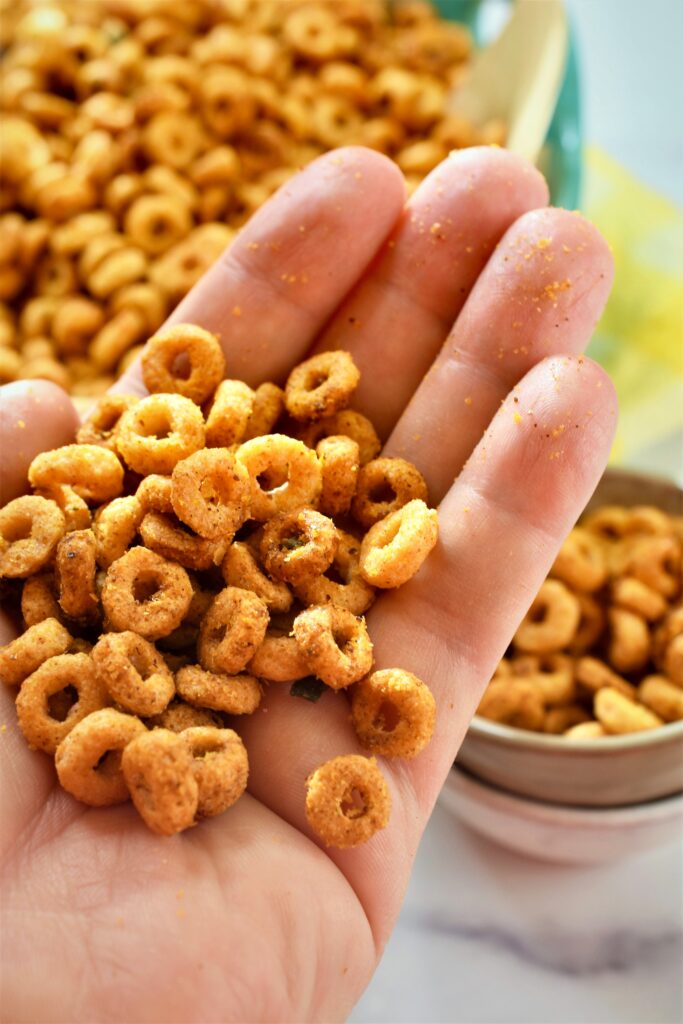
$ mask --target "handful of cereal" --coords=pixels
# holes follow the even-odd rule
[[[569,739],[590,739],[652,729],[683,718],[683,608],[681,604],[683,520],[650,506],[605,506],[590,513],[570,533],[526,617],[515,634],[510,655],[502,659],[477,711],[481,716],[516,727],[565,735]]]
[[[337,691],[354,685],[349,710],[361,745],[376,755],[415,757],[432,737],[436,704],[427,686],[406,670],[373,671],[373,648],[363,615],[374,601],[376,589],[399,587],[417,571],[437,540],[437,512],[426,505],[427,487],[417,468],[399,458],[379,458],[380,442],[369,419],[347,408],[360,376],[349,354],[338,350],[313,357],[292,370],[284,391],[268,382],[253,390],[240,381],[222,379],[226,365],[217,338],[199,327],[177,324],[152,337],[143,354],[142,370],[149,397],[110,395],[100,399],[73,444],[36,456],[28,472],[34,494],[16,499],[0,510],[0,579],[16,582],[26,632],[0,651],[0,680],[19,689],[16,704],[20,728],[30,746],[54,756],[60,784],[80,801],[99,807],[131,799],[150,828],[168,836],[229,808],[247,788],[248,758],[242,741],[223,718],[254,713],[267,685],[291,684],[293,694],[316,700],[327,686]],[[374,758],[352,755],[334,758],[309,776],[306,809],[310,825],[328,845],[354,846],[388,823],[389,790]]]

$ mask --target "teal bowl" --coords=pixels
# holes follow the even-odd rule
[[[570,23],[566,68],[554,113],[546,138],[540,167],[548,180],[552,204],[574,210],[580,206],[582,179],[582,145],[580,95],[576,40]],[[470,30],[477,46],[486,46],[504,20],[506,10],[512,6],[511,0],[433,0],[443,19],[463,22]]]

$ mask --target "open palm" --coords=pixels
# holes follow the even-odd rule
[[[434,741],[415,761],[382,763],[394,800],[390,825],[360,849],[342,851],[321,849],[304,816],[304,781],[309,772],[334,755],[358,751],[345,693],[329,691],[316,705],[290,697],[286,686],[270,685],[256,714],[235,722],[250,755],[249,791],[228,813],[169,840],[150,834],[129,804],[93,812],[58,789],[49,759],[25,749],[7,693],[0,747],[2,788],[4,1014],[9,1021],[158,1022],[343,1020],[371,976],[397,915],[420,835],[485,684],[605,465],[617,409],[610,384],[600,369],[580,356],[608,295],[613,270],[607,247],[593,228],[577,215],[546,208],[546,185],[536,171],[501,149],[474,149],[453,156],[432,173],[406,205],[401,177],[390,161],[370,151],[350,148],[322,157],[285,186],[250,222],[226,254],[177,309],[171,320],[197,322],[221,335],[230,376],[252,383],[281,378],[314,347],[350,350],[364,375],[353,406],[371,417],[386,440],[385,453],[411,459],[420,468],[440,509],[441,540],[417,576],[399,591],[381,598],[368,617],[378,667],[406,667],[430,684],[438,704]],[[69,441],[76,417],[65,397],[49,384],[19,383],[0,391],[0,439],[5,501],[20,487],[33,453]],[[143,392],[135,368],[116,388]]]

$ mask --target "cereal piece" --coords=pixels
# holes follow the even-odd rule
[[[126,234],[148,255],[157,256],[185,237],[193,226],[190,212],[187,206],[173,197],[165,195],[143,195],[133,201],[125,215],[124,226]]]
[[[198,665],[189,665],[180,669],[176,675],[176,685],[179,695],[188,703],[203,708],[208,708],[234,715],[252,714],[260,704],[261,696],[261,689],[257,679],[248,674],[228,674],[206,671]]]
[[[133,630],[146,639],[154,640],[167,635],[181,623],[189,609],[192,598],[192,587],[186,570],[143,547],[134,547],[108,568],[101,596],[102,604],[106,615],[113,628],[118,631]]]
[[[68,532],[57,545],[55,561],[55,575],[60,605],[65,614],[70,618],[91,622],[98,617],[99,603],[95,585],[95,577],[97,569],[95,535],[89,530]]]
[[[246,468],[250,475],[252,492],[251,516],[258,521],[265,521],[278,513],[294,511],[303,506],[317,506],[322,484],[320,465],[315,452],[310,450],[301,442],[285,435],[272,434],[264,437],[257,437],[242,444],[238,450],[236,457]]]
[[[225,360],[217,337],[201,327],[188,324],[175,324],[161,330],[147,342],[142,356],[141,367],[144,384],[150,393],[177,393],[200,405],[212,394],[222,380],[225,372]]]
[[[368,634],[365,620],[341,608],[327,605],[310,607],[299,614],[294,621],[293,630],[296,641],[312,672],[320,679],[334,689],[344,688],[356,682],[369,672],[372,666],[372,643]]]
[[[163,557],[177,562],[186,568],[198,571],[206,570],[221,563],[225,554],[226,543],[209,540],[192,533],[175,516],[149,511],[143,518],[139,528],[140,536],[147,547]]]
[[[658,668],[675,684],[683,687],[683,607],[678,607],[671,611],[653,633],[652,641],[653,659]]]
[[[438,536],[438,515],[436,510],[428,508],[422,500],[414,499],[373,526],[363,538],[360,554],[360,571],[363,578],[371,585],[382,588],[393,588],[401,586],[416,573],[436,543]]]
[[[178,462],[204,447],[204,423],[201,411],[194,402],[180,394],[153,394],[125,412],[120,421],[117,443],[118,450],[130,468],[142,474],[170,474]]]
[[[59,780],[64,789],[77,799],[91,806],[106,806],[123,802],[128,799],[129,793],[121,768],[121,751],[136,737],[146,732],[145,726],[138,718],[122,713],[111,708],[104,708],[89,715],[75,726],[62,741],[56,751],[55,764]]]
[[[167,707],[175,692],[173,676],[163,659],[153,645],[134,632],[104,633],[92,649],[92,658],[98,678],[114,700],[125,710],[144,717],[160,714]]]
[[[654,506],[640,505],[628,509],[625,525],[625,534],[636,534],[654,536],[670,535],[672,531],[671,524],[671,517],[662,510]]]
[[[171,496],[172,490],[172,482],[171,477],[157,474],[151,474],[143,479],[139,485],[135,495],[144,511],[154,511],[166,514],[173,514],[174,512]]]
[[[316,447],[320,440],[332,436],[346,436],[358,444],[360,465],[364,466],[378,455],[381,449],[381,442],[372,424],[369,419],[356,411],[346,409],[332,416],[307,425],[300,430],[297,436],[310,447]]]
[[[608,644],[608,656],[611,663],[617,671],[629,673],[640,670],[647,664],[650,654],[650,638],[647,623],[640,616],[621,608],[610,608],[607,612],[610,632],[610,636]]]
[[[582,722],[569,728],[564,734],[565,738],[572,740],[592,740],[602,738],[608,735],[600,722],[592,720]]]
[[[610,668],[607,664],[596,658],[587,656],[578,659],[575,665],[575,677],[584,689],[591,693],[596,693],[600,688],[607,687],[618,690],[630,699],[635,699],[636,691],[633,686]]]
[[[515,727],[535,731],[542,730],[545,716],[542,694],[539,688],[524,678],[501,678],[490,682],[477,709],[477,714],[490,720]]]
[[[606,625],[606,614],[601,604],[591,595],[584,592],[579,592],[575,594],[579,604],[580,612],[579,623],[572,641],[567,646],[568,652],[573,655],[581,655],[585,653],[596,644],[602,635]]]
[[[218,448],[211,450],[202,450],[177,463],[173,470],[171,498],[176,515],[202,537],[229,542],[239,528],[249,516],[251,499],[250,477],[244,465],[236,460],[233,453],[224,448]]]
[[[149,727],[159,727],[178,733],[190,728],[205,726],[223,728],[223,722],[219,714],[206,709],[197,708],[178,699],[171,702],[166,709],[159,714],[148,719],[147,723]],[[187,667],[181,664],[180,668]]]
[[[613,581],[611,589],[611,594],[613,602],[620,607],[640,616],[650,623],[665,616],[667,609],[666,599],[658,592],[634,577],[625,576]]]
[[[352,515],[365,529],[369,529],[378,522],[415,499],[426,502],[428,496],[426,482],[417,468],[405,460],[398,458],[378,458],[367,463],[360,471],[357,484],[357,492],[352,504]]]
[[[72,639],[66,628],[55,618],[46,618],[45,620],[29,627],[25,632],[6,645],[0,648],[0,681],[9,686],[20,686],[25,679],[32,674],[47,660],[63,654],[69,649]]]
[[[669,600],[677,596],[681,588],[681,544],[678,539],[671,536],[657,536],[640,539],[630,548],[625,560],[624,570],[625,574],[633,576]]]
[[[81,426],[76,436],[78,444],[98,445],[116,452],[116,442],[120,421],[123,413],[138,403],[139,397],[134,395],[120,394],[106,394],[99,399]]]
[[[265,568],[270,575],[294,585],[320,575],[331,565],[338,543],[338,535],[332,520],[312,509],[305,508],[298,511],[276,515],[269,520],[264,529],[260,545],[260,551]]]
[[[38,496],[22,496],[11,501],[0,510],[0,578],[24,578],[40,570],[50,559],[65,531],[65,517],[54,501]]]
[[[29,676],[23,681],[16,701],[17,714],[20,727],[30,747],[49,753],[54,753],[59,745],[77,723],[93,712],[105,707],[108,702],[107,691],[96,677],[94,667],[89,656],[83,653],[57,655],[44,662]],[[61,700],[55,701],[56,695],[61,695]]]
[[[259,647],[247,666],[248,671],[256,677],[272,682],[293,682],[310,675],[310,668],[294,637],[275,629],[269,629]]]
[[[206,726],[190,728],[182,732],[182,739],[192,757],[192,768],[197,785],[199,798],[197,812],[197,817],[211,817],[222,813],[235,803],[246,790],[249,768],[247,752],[241,739],[233,730]]]
[[[63,613],[56,596],[56,586],[53,573],[47,572],[27,578],[23,585],[21,597],[21,610],[24,623],[26,628],[36,625],[47,619],[53,618],[63,624]]]
[[[241,440],[246,441],[270,433],[273,429],[284,410],[285,404],[284,393],[281,388],[270,382],[263,382],[254,393],[253,406]]]
[[[569,704],[575,699],[576,691],[573,660],[565,654],[552,653],[545,655],[526,655],[513,659],[511,666],[514,675],[523,677],[539,687],[545,704],[551,706]]]
[[[619,540],[626,534],[629,515],[629,510],[620,506],[605,505],[586,515],[582,521],[582,528],[587,531],[608,542]]]
[[[293,598],[291,592],[285,583],[279,580],[275,581],[269,579],[261,569],[253,552],[247,544],[235,541],[229,548],[221,567],[223,578],[229,586],[254,592],[266,605],[270,612],[287,612],[291,606]]]
[[[55,502],[63,513],[67,532],[75,530],[89,529],[92,521],[91,513],[87,503],[72,487],[66,484],[57,484],[48,488],[36,489],[36,494]]]
[[[360,465],[359,446],[354,440],[341,435],[321,439],[316,446],[316,453],[320,462],[322,477],[322,488],[319,505],[322,512],[331,517],[348,514],[356,489]]]
[[[578,704],[568,704],[563,706],[551,708],[545,715],[543,726],[543,732],[558,735],[564,733],[570,728],[576,725],[591,722],[591,717],[584,707]]]
[[[360,374],[350,354],[343,351],[322,352],[295,367],[289,375],[285,389],[285,402],[287,410],[292,417],[301,421],[315,421],[332,415],[348,406],[352,395],[358,385]]]
[[[97,562],[101,567],[106,569],[126,552],[134,540],[144,515],[143,507],[135,495],[117,498],[100,507],[95,515],[92,528],[96,543],[96,554]]]
[[[214,398],[206,418],[206,447],[228,447],[242,442],[254,408],[255,392],[244,382],[237,380],[222,380],[216,388]]]
[[[110,500],[120,495],[123,488],[123,467],[114,453],[97,445],[83,444],[72,444],[39,454],[33,459],[28,472],[29,483],[36,489],[49,488],[62,484],[70,486],[78,496],[87,502],[100,503]]]
[[[360,542],[352,535],[337,529],[338,545],[332,563],[327,572],[319,576],[302,581],[295,586],[296,596],[306,605],[314,604],[319,605],[331,604],[346,609],[356,615],[363,614],[373,603],[375,590],[365,582],[360,573]]]
[[[411,673],[400,669],[378,670],[360,681],[354,689],[351,702],[351,711],[353,726],[362,745],[374,753],[392,757],[414,758],[428,744],[433,733],[436,716],[436,704],[432,693],[424,683]]]
[[[261,643],[265,635],[269,619],[268,609],[263,601],[252,592],[234,587],[226,587],[214,599],[202,621],[197,648],[198,659],[203,668],[211,672],[233,674],[243,670]]]
[[[121,769],[133,803],[148,827],[158,835],[173,835],[193,825],[198,806],[198,787],[193,770],[192,757],[187,745],[178,734],[158,727],[150,732],[145,732],[133,739],[124,748],[121,759]]]
[[[573,641],[580,619],[580,606],[576,597],[559,580],[547,579],[542,585],[527,614],[515,633],[513,642],[518,650],[531,653],[549,653],[561,650]]]
[[[638,699],[662,718],[666,722],[671,722],[683,719],[683,689],[671,683],[665,676],[657,675],[649,675],[642,680],[637,689]]]
[[[591,592],[599,589],[605,582],[607,575],[607,569],[601,541],[592,533],[580,527],[575,527],[563,543],[550,571],[550,575],[562,581],[574,591]]]
[[[642,705],[634,702],[618,690],[608,687],[603,687],[596,692],[594,699],[594,710],[596,718],[603,726],[607,733],[619,735],[634,732],[655,728],[664,724],[663,720],[657,715]]]
[[[347,755],[334,758],[315,770],[306,780],[306,816],[311,827],[327,846],[350,848],[365,842],[388,824],[391,807],[390,792],[374,758],[368,758],[358,755]]]

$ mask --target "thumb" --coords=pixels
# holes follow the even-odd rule
[[[70,443],[73,439],[79,424],[78,414],[68,395],[58,386],[50,382],[38,380],[12,382],[0,388],[0,507],[26,491],[28,467],[35,456],[42,451]]]

